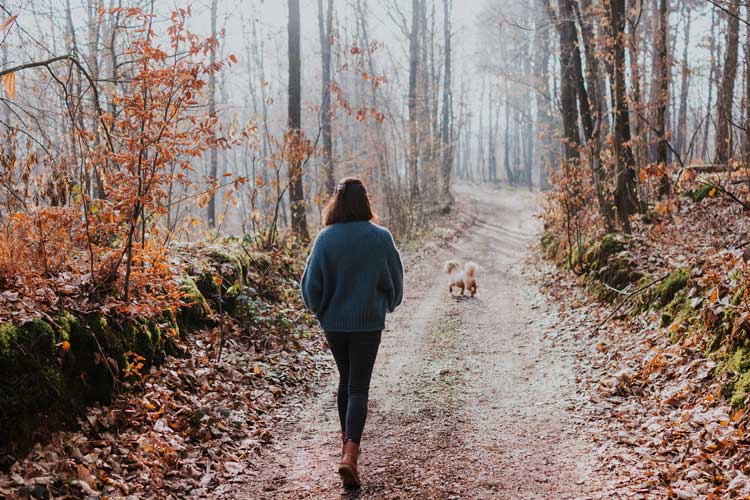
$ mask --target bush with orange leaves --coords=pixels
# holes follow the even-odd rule
[[[88,108],[86,119],[69,120],[75,146],[71,157],[55,159],[66,163],[71,186],[66,206],[55,206],[23,203],[0,221],[0,291],[0,319],[21,322],[42,312],[72,307],[76,311],[112,310],[131,315],[149,316],[181,305],[181,292],[176,277],[179,271],[171,264],[167,247],[176,226],[168,217],[174,191],[187,192],[191,182],[192,162],[211,147],[229,147],[229,140],[215,137],[216,117],[198,111],[206,77],[220,70],[224,62],[209,64],[206,57],[218,48],[217,38],[202,39],[185,29],[190,9],[175,10],[165,31],[169,44],[163,44],[164,35],[154,31],[154,14],[134,8],[114,9],[121,17],[121,24],[139,28],[129,31],[124,55],[132,62],[120,85],[94,92],[95,105]],[[101,108],[97,97],[107,91],[114,95],[107,112]]]
[[[559,169],[550,173],[550,181],[555,189],[547,194],[547,205],[544,215],[545,238],[554,238],[557,242],[554,246],[554,253],[551,257],[564,258],[571,269],[576,270],[576,265],[574,253],[582,248],[582,244],[596,235],[597,229],[601,224],[599,213],[596,207],[596,195],[591,170],[574,161],[568,161],[562,163]]]

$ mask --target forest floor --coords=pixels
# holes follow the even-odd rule
[[[351,498],[557,498],[609,497],[604,492],[611,479],[596,459],[597,418],[585,393],[579,390],[575,366],[581,350],[574,335],[563,338],[547,335],[558,324],[557,311],[541,291],[538,266],[529,260],[531,244],[536,240],[541,226],[535,215],[540,209],[541,196],[519,190],[464,186],[457,189],[460,198],[467,199],[478,209],[478,220],[461,237],[432,254],[415,261],[406,258],[407,266],[404,303],[388,321],[372,382],[369,413],[361,454],[362,489],[346,494],[334,470],[341,453],[335,401],[336,374],[323,378],[318,396],[308,401],[300,412],[275,432],[277,441],[266,449],[242,484],[239,477],[224,492],[224,498],[331,498],[342,494]],[[442,265],[449,257],[476,261],[480,266],[478,295],[474,298],[449,296]]]

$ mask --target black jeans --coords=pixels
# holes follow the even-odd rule
[[[337,397],[337,403],[341,427],[346,439],[360,443],[367,415],[368,396],[370,381],[381,338],[381,331],[374,332],[326,332],[326,339],[333,355],[340,375]]]

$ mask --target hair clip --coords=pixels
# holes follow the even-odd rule
[[[342,191],[342,193],[345,189],[345,184],[343,183],[338,183],[336,187],[336,191]]]

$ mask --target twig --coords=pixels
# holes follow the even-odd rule
[[[593,329],[592,335],[597,333],[599,329],[613,317],[628,301],[641,292],[649,288],[655,284],[667,278],[671,273],[667,273],[660,277],[627,294],[610,314]]]
[[[222,291],[223,279],[218,284],[218,298],[219,318],[219,336],[220,334],[219,345],[216,361],[218,364],[221,360],[221,358],[225,341],[224,322],[224,314],[222,300]]]

